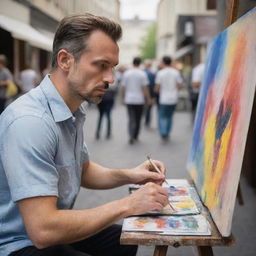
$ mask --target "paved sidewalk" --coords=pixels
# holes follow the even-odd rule
[[[153,109],[153,117],[152,128],[148,129],[142,126],[141,134],[138,143],[133,145],[128,145],[127,122],[127,117],[126,108],[121,105],[117,105],[114,110],[112,115],[113,125],[113,137],[109,140],[105,139],[106,120],[103,120],[102,138],[99,140],[95,140],[95,133],[98,114],[97,109],[93,106],[89,108],[85,128],[85,134],[86,140],[92,160],[100,164],[110,167],[132,167],[140,163],[145,160],[147,155],[151,155],[152,158],[159,159],[165,163],[167,168],[167,178],[189,178],[189,174],[187,173],[185,168],[192,134],[192,127],[190,114],[187,112],[176,112],[174,118],[174,125],[170,142],[165,144],[160,139],[156,126],[156,108]],[[236,239],[236,244],[230,248],[218,247],[214,248],[215,255],[232,256],[256,256],[256,223],[255,219],[256,213],[256,197],[255,190],[248,186],[247,182],[242,177],[241,182],[242,190],[245,202],[245,206],[236,205],[233,221],[232,232]],[[80,191],[75,207],[81,209],[94,207],[110,201],[121,198],[128,195],[128,187],[125,186],[110,190],[95,191],[84,189]],[[168,256],[174,255],[176,256],[195,255],[194,248],[190,247],[175,248],[169,247],[168,252]],[[137,256],[149,256],[153,255],[153,247],[147,246],[140,246]]]

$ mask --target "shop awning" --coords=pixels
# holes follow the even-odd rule
[[[173,57],[174,59],[178,59],[189,53],[193,51],[194,47],[193,45],[188,45],[186,46],[185,46],[179,49],[174,53]]]
[[[12,37],[17,39],[26,41],[27,42],[33,46],[47,51],[51,51],[52,49],[52,39],[45,36],[28,24],[25,23],[15,19],[2,15],[0,15],[0,27],[7,31],[11,33]]]

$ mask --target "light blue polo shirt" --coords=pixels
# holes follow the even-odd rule
[[[27,234],[21,217],[19,211],[17,201],[26,198],[41,196],[58,196],[58,209],[68,209],[72,208],[80,187],[81,169],[83,163],[89,160],[87,149],[83,137],[83,127],[85,119],[85,113],[82,105],[73,115],[47,75],[39,86],[28,93],[19,98],[13,103],[7,107],[0,117],[0,255],[5,256],[17,250],[33,244]]]

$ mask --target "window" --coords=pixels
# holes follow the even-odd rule
[[[207,0],[207,10],[215,10],[216,8],[216,0]]]

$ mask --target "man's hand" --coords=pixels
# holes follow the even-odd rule
[[[160,210],[165,206],[168,204],[168,195],[167,190],[156,184],[149,182],[136,191],[129,196],[123,199],[124,200],[128,201],[128,204],[130,215],[134,215],[143,214],[150,211],[155,210],[159,211]]]
[[[156,172],[153,167],[150,163],[149,161],[146,161],[141,164],[138,166],[129,170],[129,176],[131,181],[130,183],[140,184],[144,184],[148,182],[153,182],[160,185],[164,182],[165,176],[165,167],[163,163],[157,160],[152,160],[157,166],[160,169],[161,173],[161,174]]]

